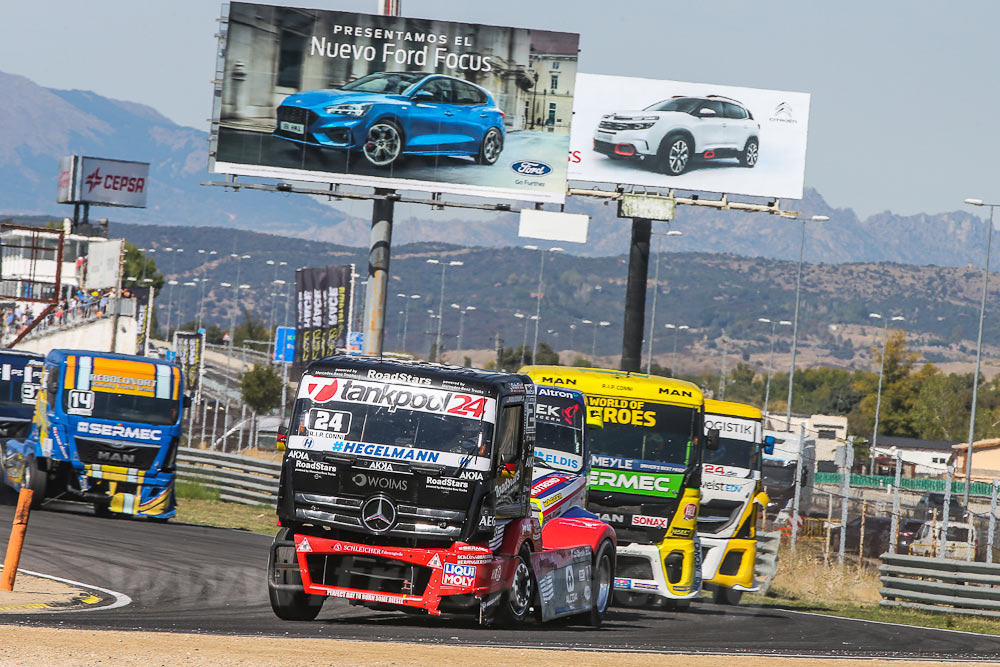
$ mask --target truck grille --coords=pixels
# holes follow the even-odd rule
[[[621,554],[619,553],[616,558],[616,576],[634,579],[643,579],[650,580],[654,578],[651,564],[649,560],[643,557]]]
[[[415,506],[411,504],[397,504],[397,519],[394,525],[386,534],[391,536],[456,538],[461,534],[466,517],[466,511],[428,508]],[[369,532],[364,526],[361,520],[362,499],[305,493],[296,493],[294,497],[296,518],[316,523],[340,527],[360,532]]]
[[[731,526],[734,522],[738,520],[744,508],[744,503],[740,501],[720,500],[713,500],[701,505],[697,523],[697,532],[701,534],[717,534]]]
[[[102,440],[76,437],[75,441],[78,454],[82,463],[87,464],[113,465],[142,470],[150,470],[160,450],[160,446],[121,441]]]

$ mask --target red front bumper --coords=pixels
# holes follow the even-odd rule
[[[495,556],[489,548],[459,542],[445,549],[426,549],[377,546],[296,534],[293,539],[305,593],[377,603],[421,608],[433,615],[440,615],[439,607],[444,596],[469,595],[481,598],[502,588],[508,574],[510,559]],[[411,593],[353,588],[314,582],[307,558],[318,555],[344,557],[357,556],[375,560],[426,568],[428,577],[422,591],[415,590]],[[410,580],[411,589],[420,587]]]

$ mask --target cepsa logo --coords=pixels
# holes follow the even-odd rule
[[[100,168],[97,168],[83,180],[88,187],[88,193],[92,192],[95,188],[100,186],[103,190],[122,191],[132,193],[144,192],[145,178],[131,176],[108,174],[101,175]]]

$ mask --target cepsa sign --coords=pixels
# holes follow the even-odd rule
[[[149,173],[149,163],[136,162],[68,155],[60,160],[59,179],[57,203],[85,203],[103,205],[129,207],[145,207]]]

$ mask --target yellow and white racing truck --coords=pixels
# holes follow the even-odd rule
[[[756,557],[756,527],[759,507],[767,507],[768,498],[761,490],[761,469],[762,453],[769,453],[774,444],[771,435],[762,440],[762,413],[758,408],[738,403],[706,399],[704,425],[706,435],[712,430],[719,431],[718,449],[704,451],[701,481],[701,499],[697,527],[703,555],[701,572],[705,588],[713,592],[714,601],[721,604],[738,604],[743,592],[755,591],[754,568]]]
[[[586,508],[614,527],[618,538],[617,562],[614,583],[617,600],[625,604],[666,603],[675,608],[684,608],[701,593],[701,550],[695,534],[699,497],[702,449],[713,446],[715,436],[706,436],[703,430],[703,395],[695,384],[662,377],[611,370],[554,366],[529,366],[521,369],[540,385],[577,390],[585,394],[589,416],[602,420],[603,428],[588,432],[590,455]]]

